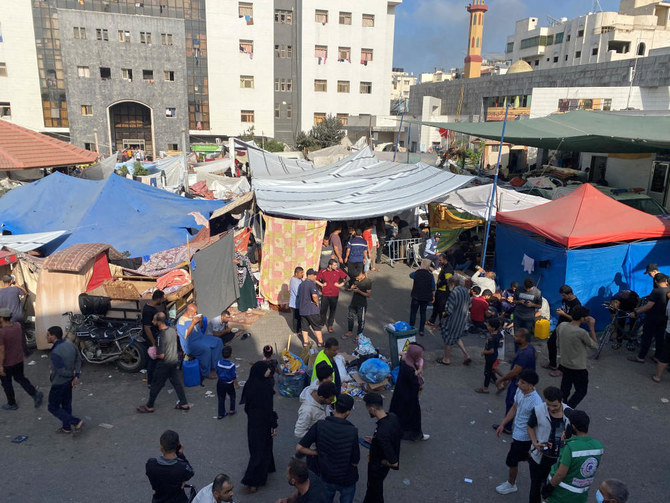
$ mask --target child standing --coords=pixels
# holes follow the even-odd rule
[[[218,378],[217,387],[218,409],[218,420],[222,419],[227,416],[235,414],[236,391],[239,387],[237,380],[235,364],[229,360],[232,354],[232,346],[224,346],[222,353],[222,359],[218,361],[216,371]],[[225,400],[227,394],[230,398],[230,412],[226,414]]]
[[[484,373],[485,379],[483,388],[476,388],[474,391],[478,393],[489,393],[489,385],[492,380],[495,385],[497,379],[494,373],[497,373],[498,353],[499,348],[502,337],[501,324],[500,320],[496,318],[492,318],[485,323],[489,334],[485,344],[485,348],[480,354],[485,357],[485,368]]]

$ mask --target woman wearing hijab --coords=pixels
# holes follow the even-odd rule
[[[277,415],[273,408],[273,380],[271,376],[271,369],[266,361],[258,361],[251,367],[250,374],[242,393],[240,403],[244,404],[248,422],[247,430],[250,459],[242,482],[247,488],[248,492],[253,493],[266,484],[268,473],[276,472],[273,454],[273,440],[277,432]]]
[[[423,357],[424,349],[420,344],[410,343],[401,361],[397,381],[390,405],[389,412],[393,412],[398,416],[403,432],[403,440],[427,440],[431,436],[422,432],[421,423],[421,410],[419,400],[419,393],[422,383],[420,370],[423,365]]]
[[[423,337],[426,321],[426,312],[428,304],[434,302],[435,280],[431,270],[431,259],[423,259],[419,269],[410,273],[410,278],[414,279],[411,294],[410,322],[409,323],[413,328],[416,323],[417,310],[420,316],[419,329],[419,335]]]

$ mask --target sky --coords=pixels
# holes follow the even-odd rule
[[[468,37],[469,14],[466,10],[469,0],[404,0],[396,9],[395,39],[393,67],[400,67],[416,75],[422,72],[432,72],[436,67],[447,69],[463,66]],[[548,16],[558,19],[565,17],[571,19],[587,13],[593,9],[594,1],[588,0],[486,0],[489,9],[484,18],[483,53],[493,53],[504,54],[507,35],[513,35],[516,21],[529,17],[537,17],[539,26],[549,26]],[[603,11],[618,11],[619,0],[599,0]]]

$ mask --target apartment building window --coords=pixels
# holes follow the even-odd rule
[[[564,61],[568,61],[568,56],[567,53],[564,57]]]
[[[94,144],[89,142],[85,142],[84,144],[84,148],[85,150],[94,151]]]
[[[339,12],[339,24],[342,25],[351,25],[352,23],[352,13],[350,12]]]
[[[240,87],[242,88],[249,89],[253,89],[254,87],[254,76],[242,75],[240,77]]]
[[[576,51],[575,56],[575,58],[580,58],[581,56],[581,51]]]
[[[152,44],[152,37],[150,32],[140,32],[140,43],[147,44]]]
[[[179,151],[179,144],[177,143],[168,143],[168,150],[173,151]]]
[[[90,70],[88,66],[78,66],[77,69],[77,76],[83,78],[90,78]]]
[[[274,116],[277,119],[281,118],[280,117],[280,105],[279,103],[275,103]]]
[[[240,40],[239,43],[239,49],[240,53],[248,54],[252,55],[254,51],[253,50],[253,46],[254,44],[252,40]]]
[[[166,108],[166,112],[165,114],[167,118],[175,118],[176,116],[176,108],[171,107],[167,107],[169,108]]]
[[[366,64],[373,61],[373,49],[361,49],[361,64]]]
[[[506,53],[510,53],[513,52],[514,48],[514,42],[508,42],[506,48]]]
[[[351,56],[351,48],[349,47],[338,47],[338,61],[341,62],[347,61],[350,62]]]
[[[337,92],[340,93],[349,93],[350,91],[350,81],[348,81],[338,80],[337,87]]]
[[[7,77],[8,74],[7,71],[6,63],[2,62],[0,62],[0,77]]]
[[[292,118],[292,104],[288,104],[285,106],[286,118]]]
[[[326,10],[315,10],[315,22],[319,23],[324,24],[328,23],[328,11]]]
[[[98,40],[107,41],[109,40],[108,31],[107,29],[96,29],[96,39]]]
[[[84,27],[75,27],[73,28],[74,34],[74,38],[77,39],[86,39],[86,31]]]
[[[0,118],[10,119],[11,117],[11,106],[9,102],[0,102]]]
[[[164,81],[170,82],[174,82],[175,80],[175,76],[174,71],[164,71]]]
[[[132,69],[124,68],[122,68],[121,71],[122,75],[122,79],[127,81],[132,82],[133,76]]]
[[[314,82],[314,91],[317,92],[327,92],[327,80],[323,80],[315,79]]]
[[[326,113],[314,113],[314,117],[313,121],[314,125],[317,125],[326,120]]]
[[[360,94],[371,94],[372,92],[372,82],[360,82]]]
[[[142,71],[143,75],[143,80],[148,81],[151,83],[153,83],[154,76],[153,74],[153,70],[144,70]]]
[[[597,56],[598,54],[598,49],[597,47],[592,49],[592,54],[593,56]]]
[[[161,41],[162,45],[169,45],[169,46],[173,45],[173,35],[169,33],[161,33]]]
[[[342,126],[346,126],[348,123],[348,118],[349,114],[343,113],[338,113],[336,117]]]
[[[92,106],[93,105],[81,105],[81,115],[84,116],[91,116],[93,115]]]
[[[275,57],[284,59],[287,58],[292,58],[293,53],[291,45],[275,45]]]
[[[362,26],[365,27],[374,27],[375,17],[373,14],[362,14]]]
[[[315,57],[318,59],[322,59],[324,63],[328,55],[328,47],[326,46],[320,45],[316,45],[315,48]]]
[[[578,32],[577,37],[579,38],[584,36],[584,29],[582,29],[578,30]]]
[[[101,80],[107,80],[111,79],[111,69],[108,67],[100,67],[99,70]]]
[[[251,19],[253,16],[253,3],[241,2],[239,2],[238,7],[238,15],[240,18],[249,16]]]
[[[566,42],[570,42],[571,38],[571,34],[568,34],[566,38]]]
[[[130,43],[131,41],[130,31],[124,30],[118,30],[118,41],[121,42],[126,43]]]
[[[242,110],[241,113],[241,122],[246,123],[253,123],[255,122],[254,117],[254,111],[252,110]]]
[[[277,78],[276,80],[275,78],[275,91],[278,92],[291,92],[292,90],[292,79]]]
[[[560,32],[560,33],[555,34],[554,39],[554,44],[559,44],[563,42],[564,36],[564,32]]]
[[[558,56],[554,56],[553,59],[553,63],[557,63],[559,59],[559,57]]]
[[[292,24],[292,12],[287,10],[276,9],[275,12],[275,21],[276,23],[287,24]]]

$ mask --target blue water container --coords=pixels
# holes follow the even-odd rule
[[[183,370],[184,385],[188,387],[200,386],[200,376],[199,363],[197,359],[188,361],[184,360],[182,364]]]

